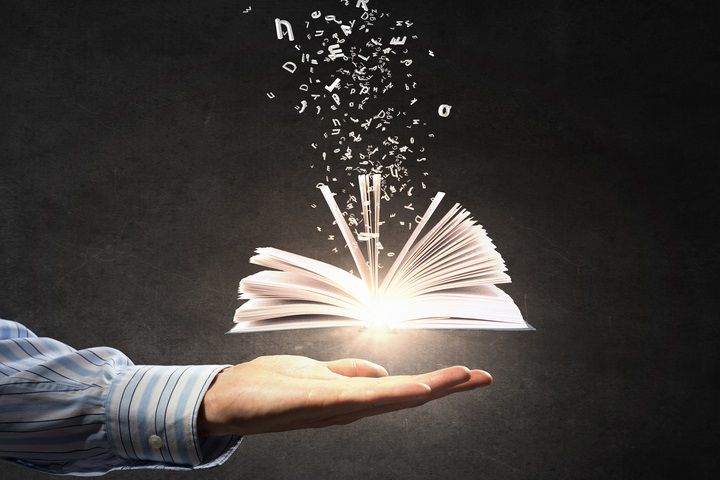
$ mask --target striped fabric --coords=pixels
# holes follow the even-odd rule
[[[115,349],[100,347],[77,351],[53,339],[39,338],[21,324],[0,319],[0,459],[54,474],[99,475],[111,470],[145,468],[189,469],[211,467],[223,463],[239,445],[240,436],[198,438],[195,425],[200,402],[213,377],[225,366],[136,366],[124,355]]]

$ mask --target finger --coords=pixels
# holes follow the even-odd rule
[[[487,372],[480,370],[471,370],[470,373],[471,374],[470,379],[465,382],[447,388],[439,389],[434,389],[430,396],[430,399],[436,399],[455,393],[473,390],[482,387],[490,385],[492,382],[492,376]]]
[[[313,389],[312,400],[306,406],[307,420],[311,421],[312,416],[317,420],[331,418],[357,418],[420,405],[428,401],[457,392],[469,390],[488,383],[489,377],[486,373],[478,370],[471,371],[464,367],[457,366],[414,376],[388,376],[376,378],[366,377],[345,378],[337,381],[317,383]],[[343,361],[323,362],[348,373],[347,369],[353,367],[351,358]]]
[[[415,407],[421,406],[431,401],[453,394],[489,385],[492,381],[490,374],[481,370],[470,370],[471,378],[465,382],[443,390],[438,389],[422,394],[420,390],[415,390],[415,396],[408,396],[403,398],[399,395],[392,397],[388,397],[383,401],[377,401],[370,403],[357,403],[354,408],[335,411],[333,415],[324,417],[314,426],[319,427],[334,425],[339,425],[351,423],[363,418]]]
[[[336,415],[319,418],[313,423],[312,428],[320,428],[335,425],[345,425],[367,417],[385,414],[405,409],[417,407],[423,405],[429,401],[429,397],[410,401],[396,402],[387,404],[377,405],[371,408],[356,409],[339,413]]]
[[[428,385],[408,378],[402,379],[395,377],[374,378],[362,377],[356,377],[333,381],[318,381],[313,384],[302,406],[295,411],[295,415],[310,423],[322,423],[322,420],[356,415],[360,418],[369,414],[364,411],[370,411],[379,407],[387,405],[413,403],[421,403],[427,400],[432,391]],[[303,388],[308,389],[309,384],[306,380]]]
[[[320,416],[311,427],[315,428],[324,427],[332,425],[343,425],[351,423],[364,418],[417,407],[421,406],[439,397],[429,394],[427,395],[414,397],[403,400],[389,401],[386,403],[379,402],[372,404],[357,405],[356,408],[339,410],[334,411],[332,415]],[[446,393],[443,396],[450,394]]]
[[[445,390],[462,384],[471,380],[472,374],[470,370],[463,366],[454,366],[434,371],[413,376],[414,380],[427,384],[434,392]]]
[[[351,404],[364,408],[396,402],[420,400],[437,397],[457,391],[462,391],[472,389],[487,383],[489,375],[479,370],[471,371],[465,367],[455,366],[423,374],[411,376],[386,376],[379,378],[349,378],[344,382],[334,386],[345,389],[340,397],[340,403]]]
[[[409,377],[382,377],[378,378],[360,377],[355,377],[336,382],[325,383],[323,386],[327,395],[323,403],[324,407],[334,406],[338,408],[337,413],[372,408],[379,405],[412,401],[421,401],[427,398],[432,392],[431,388],[425,383],[419,382]]]
[[[348,377],[384,377],[388,376],[387,370],[383,367],[372,362],[361,359],[349,358],[334,361],[322,362],[324,365],[334,373]]]
[[[487,386],[491,384],[493,380],[491,374],[483,370],[479,370],[475,369],[470,371],[471,377],[467,382],[458,385],[452,388],[453,391],[463,391],[481,387]]]

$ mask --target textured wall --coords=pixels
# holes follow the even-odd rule
[[[657,478],[692,473],[694,478],[708,477],[717,469],[718,339],[717,313],[706,287],[717,284],[718,253],[708,229],[717,223],[717,140],[710,137],[717,120],[710,93],[717,84],[711,60],[717,52],[716,19],[709,9],[657,2],[370,1],[369,5],[411,22],[421,42],[435,53],[414,64],[420,113],[435,138],[426,138],[428,182],[471,210],[489,232],[507,262],[514,283],[504,288],[517,302],[535,332],[412,332],[381,341],[352,331],[310,331],[229,336],[238,280],[257,270],[246,262],[256,246],[275,246],[332,260],[326,237],[329,215],[317,190],[311,143],[324,128],[293,110],[299,81],[280,67],[294,56],[289,42],[275,38],[275,17],[290,20],[298,33],[311,11],[342,12],[341,2],[317,0],[246,2],[3,2],[0,7],[0,314],[77,347],[111,344],[139,363],[237,363],[263,354],[294,353],[324,359],[358,355],[383,364],[393,373],[411,373],[459,363],[491,371],[496,381],[490,388],[341,428],[250,437],[226,465],[200,474],[153,472],[152,478],[503,478]],[[46,478],[11,465],[0,465],[0,478]],[[454,106],[448,118],[439,117],[434,109],[444,103]],[[115,473],[116,478],[148,478],[148,473]],[[417,203],[430,198],[428,191],[417,193]]]

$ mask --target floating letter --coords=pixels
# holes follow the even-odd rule
[[[329,45],[328,50],[329,56],[331,60],[335,60],[335,58],[343,56],[343,53],[339,44]]]
[[[282,20],[276,17],[275,21],[277,37],[281,41],[283,37],[283,31],[282,27],[285,26],[285,27],[289,41],[294,41],[294,36],[291,24],[286,20]]]
[[[323,87],[330,92],[334,91],[332,90],[339,87],[340,83],[340,78],[336,78],[334,82],[331,85]]]

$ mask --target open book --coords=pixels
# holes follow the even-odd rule
[[[470,217],[470,213],[457,204],[434,225],[429,226],[429,221],[445,194],[439,192],[381,281],[379,277],[380,231],[380,175],[361,175],[359,179],[364,231],[353,234],[328,187],[322,185],[321,190],[343,235],[359,273],[359,277],[327,263],[274,248],[258,248],[250,261],[255,264],[274,269],[259,272],[243,279],[239,285],[240,299],[248,300],[237,309],[234,318],[236,324],[230,333],[329,327],[354,327],[385,330],[416,329],[533,329],[524,320],[514,301],[494,284],[510,282],[504,262],[485,230]],[[367,260],[363,253],[360,243],[364,244]]]

